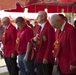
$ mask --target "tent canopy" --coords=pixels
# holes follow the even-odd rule
[[[76,12],[76,1],[75,3],[76,0],[0,0],[0,10],[4,10],[10,12],[24,12],[25,8],[28,8],[28,12],[38,12],[38,11],[47,9],[49,13],[53,13],[65,11],[63,12]]]
[[[56,13],[63,12],[67,12],[65,13],[70,12],[76,12],[76,2],[50,2],[48,3],[36,3],[33,5],[26,7],[28,8],[28,12],[38,12],[38,11],[47,9],[48,13],[54,13],[58,12]]]

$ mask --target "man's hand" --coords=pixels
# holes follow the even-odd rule
[[[23,60],[26,61],[28,60],[28,57],[29,56],[25,55]]]
[[[11,56],[11,58],[15,58],[16,56],[16,55],[12,53]]]
[[[43,64],[47,64],[48,62],[44,57],[43,62]]]
[[[37,41],[39,38],[39,34],[38,34],[32,39],[35,41]]]
[[[76,66],[70,65],[70,70],[72,70],[76,69]]]

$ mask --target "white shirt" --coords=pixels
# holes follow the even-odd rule
[[[9,24],[6,29],[8,29],[10,25],[11,24]]]
[[[42,31],[46,23],[45,21],[44,23],[39,26],[41,26],[41,30],[40,33]]]
[[[66,24],[65,20],[61,28],[61,30],[62,32]]]

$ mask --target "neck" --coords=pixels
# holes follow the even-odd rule
[[[42,24],[45,22],[45,21],[41,22],[39,23]]]

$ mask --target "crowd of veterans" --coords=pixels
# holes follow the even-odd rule
[[[9,21],[11,20],[7,17],[5,17],[1,19],[0,32],[0,41],[2,41],[3,46],[4,58],[9,74],[10,75],[52,75],[53,69],[55,63],[55,61],[58,67],[57,68],[59,72],[60,75],[76,75],[76,30],[75,25],[76,27],[76,22],[74,22],[74,25],[69,23],[67,17],[62,14],[54,14],[50,17],[50,21],[48,21],[47,17],[47,13],[44,11],[40,11],[38,12],[37,21],[34,22],[35,26],[33,27],[31,23],[28,21],[24,21],[26,20],[22,17],[18,17],[15,19],[15,23],[17,26],[17,30],[16,27]],[[17,62],[18,59],[18,64]],[[2,29],[3,27],[3,31]]]

